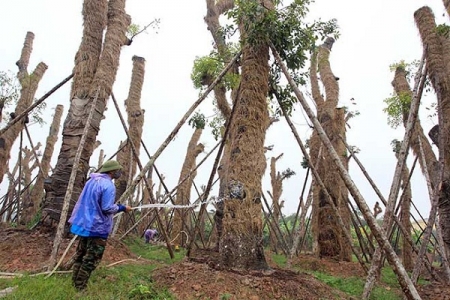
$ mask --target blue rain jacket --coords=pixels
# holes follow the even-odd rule
[[[115,186],[108,174],[92,173],[83,190],[74,208],[71,216],[68,222],[72,224],[71,229],[71,233],[85,237],[96,237],[107,238],[112,229],[113,223],[113,215],[118,212],[125,211],[125,206],[114,204],[115,196]]]

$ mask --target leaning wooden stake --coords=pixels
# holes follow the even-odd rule
[[[378,224],[371,212],[364,198],[352,180],[341,161],[339,156],[334,149],[330,141],[317,118],[290,75],[288,69],[282,61],[278,53],[273,45],[271,45],[271,49],[274,56],[294,91],[297,98],[306,112],[318,133],[321,140],[335,163],[342,178],[365,218],[375,237],[378,243],[386,253],[388,260],[397,276],[404,293],[408,299],[421,299],[421,298],[403,266],[387,238],[385,232]]]
[[[91,107],[89,114],[78,148],[76,155],[73,162],[72,169],[66,193],[63,201],[63,205],[59,222],[55,238],[53,244],[52,252],[49,261],[49,265],[48,265],[50,269],[54,267],[56,263],[56,260],[59,248],[62,238],[66,222],[72,194],[73,188],[77,174],[78,166],[81,157],[81,153],[85,143],[87,135],[94,112],[98,97],[100,89],[98,87],[95,98],[92,102]]]

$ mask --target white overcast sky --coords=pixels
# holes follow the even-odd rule
[[[414,11],[426,4],[433,9],[438,23],[448,22],[441,0],[387,0],[371,1],[351,0],[333,1],[317,0],[310,8],[309,19],[338,19],[341,36],[335,44],[330,58],[333,71],[340,79],[340,105],[350,106],[350,99],[354,98],[357,104],[354,108],[362,114],[351,120],[347,135],[349,144],[356,146],[362,150],[358,156],[387,199],[396,163],[390,144],[393,139],[403,139],[404,129],[393,130],[387,124],[383,100],[391,95],[393,74],[389,69],[389,65],[400,60],[410,61],[421,58],[422,48],[413,17]],[[127,96],[131,76],[132,56],[137,55],[146,58],[146,72],[141,104],[146,111],[143,139],[152,154],[158,148],[198,96],[189,77],[195,57],[209,54],[212,44],[212,38],[203,20],[206,10],[205,1],[201,0],[127,0],[127,10],[135,24],[144,25],[157,17],[162,20],[157,34],[153,29],[139,36],[130,47],[123,47],[118,75],[113,89],[124,114],[123,101]],[[81,41],[82,27],[82,1],[38,0],[3,1],[1,8],[0,30],[0,70],[17,72],[15,63],[19,58],[26,32],[31,31],[35,33],[34,47],[29,68],[30,72],[41,60],[49,66],[36,94],[38,98],[71,73],[75,54]],[[302,154],[288,126],[282,119],[268,130],[266,145],[275,144],[274,151],[266,153],[268,158],[284,153],[277,166],[279,170],[290,168],[298,173],[285,182],[282,198],[285,202],[284,214],[295,213],[306,170],[301,169]],[[157,167],[166,177],[166,182],[170,189],[176,185],[188,143],[193,130],[186,124],[156,162]],[[99,138],[108,157],[117,150],[119,139],[125,140],[125,135],[112,102],[102,123]],[[47,100],[47,124],[41,128],[35,125],[30,128],[35,143],[45,140],[51,120],[51,109],[62,103],[68,111],[70,85],[66,85]],[[413,177],[413,200],[423,215],[427,218],[430,205],[425,183],[418,169]],[[371,208],[377,198],[355,163],[350,163],[350,174]],[[311,132],[298,105],[293,118],[301,137],[305,140]],[[195,181],[198,186],[206,184],[210,173],[213,157],[209,163],[201,168]],[[425,106],[435,99],[430,96],[422,105],[421,121],[426,132],[438,121],[426,118]],[[209,130],[204,131],[201,141],[206,144],[205,152],[209,151],[215,144]],[[211,96],[200,107],[200,111],[209,116],[212,111]],[[264,191],[271,189],[268,168],[263,183]],[[97,165],[98,149],[91,158],[91,165]],[[60,148],[59,143],[53,157],[55,163]],[[148,157],[143,153],[141,157],[144,164],[148,162]],[[16,153],[9,164],[16,163]],[[3,185],[1,195],[6,191]],[[408,162],[411,167],[411,156]]]

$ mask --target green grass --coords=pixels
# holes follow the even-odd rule
[[[357,277],[350,277],[346,278],[336,277],[325,273],[319,272],[312,272],[313,275],[319,280],[334,288],[338,289],[348,294],[356,297],[360,297],[363,292],[365,282],[365,278]],[[393,286],[387,284],[387,288],[379,286],[375,287],[371,294],[370,299],[379,300],[390,300],[403,299],[398,293],[398,284],[396,280]],[[386,282],[383,278],[382,282]]]
[[[8,287],[17,286],[17,289],[13,293],[1,299],[9,300],[14,299],[52,300],[65,299],[151,299],[159,300],[166,299],[175,299],[166,289],[156,289],[153,284],[151,276],[154,269],[158,267],[158,263],[152,264],[121,264],[107,268],[103,266],[98,267],[92,274],[88,284],[88,288],[82,293],[77,292],[72,286],[70,274],[57,274],[47,278],[44,276],[25,276],[20,278],[0,280],[0,289],[4,289]],[[137,239],[135,240],[128,240],[127,243],[132,251],[143,258],[155,260],[164,264],[169,264],[181,260],[184,256],[184,251],[176,252],[174,261],[172,261],[165,247],[148,245]]]
[[[174,259],[172,260],[166,247],[162,246],[149,244],[145,244],[143,240],[139,239],[126,239],[125,242],[132,252],[140,257],[160,262],[166,264],[171,264],[181,260],[186,256],[186,252],[182,247],[179,252],[174,252]]]
[[[271,256],[274,263],[278,266],[282,268],[284,268],[286,265],[287,260],[286,256],[281,254],[277,254],[273,253]]]
[[[104,267],[97,268],[93,273],[89,281],[88,288],[82,293],[77,292],[71,285],[71,279],[70,275],[54,275],[48,279],[43,276],[28,277],[30,276],[8,280],[8,286],[17,286],[15,292],[1,299],[9,300],[14,299],[31,299],[35,300],[64,299],[159,299],[175,299],[166,289],[159,290],[154,287],[152,282],[151,273],[155,267],[154,265],[142,265],[134,264],[132,265],[125,265],[108,268]]]

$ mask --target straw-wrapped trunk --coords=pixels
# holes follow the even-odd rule
[[[133,67],[130,87],[127,100],[125,102],[126,109],[129,127],[128,128],[129,137],[134,146],[137,153],[136,154],[139,158],[144,121],[144,110],[142,109],[140,104],[145,72],[145,59],[137,56],[133,56]],[[119,179],[115,180],[116,190],[116,200],[119,199],[127,187],[127,181],[130,176],[133,178],[136,172],[137,161],[134,156],[130,143],[127,143],[117,155],[118,162],[123,166],[122,175]]]
[[[313,215],[312,226],[316,241],[316,253],[321,257],[332,257],[347,261],[351,261],[351,247],[345,238],[345,231],[350,232],[350,213],[347,206],[348,198],[347,188],[340,176],[331,156],[326,152],[321,157],[317,157],[317,153],[320,147],[321,143],[316,131],[314,131],[310,141],[311,165],[317,165],[317,170],[326,188],[344,223],[344,228],[338,225],[336,213],[329,202],[326,194],[316,183],[313,189]],[[317,53],[313,53],[310,72],[313,97],[317,105],[317,117],[337,153],[339,154],[344,167],[348,170],[347,150],[340,136],[345,139],[345,110],[337,107],[339,96],[339,86],[330,66],[329,57],[334,40],[328,37],[324,44],[318,48]],[[317,73],[317,66],[324,86],[326,95],[325,100],[321,95],[318,84]]]
[[[204,128],[196,128],[189,142],[186,155],[180,174],[178,183],[182,183],[178,186],[174,204],[181,205],[189,205],[190,203],[191,187],[198,171],[190,172],[195,168],[197,156],[204,151],[204,145],[199,142],[203,129]],[[182,245],[184,246],[186,234],[182,234],[182,231],[189,233],[189,222],[187,212],[190,210],[184,209],[176,209],[174,212],[172,229],[171,232],[171,238],[176,245]],[[187,180],[184,179],[189,176]]]
[[[20,58],[16,63],[19,70],[17,76],[21,86],[21,94],[14,112],[15,117],[16,116],[20,115],[24,110],[30,106],[33,102],[38,85],[44,74],[47,69],[47,65],[45,63],[41,62],[37,65],[34,71],[30,75],[27,71],[32,50],[33,45],[34,35],[32,32],[27,32],[21,54]],[[28,116],[16,123],[0,136],[0,183],[2,182],[4,175],[7,171],[10,157],[10,152],[14,143],[22,130],[24,129],[24,123],[28,120]]]
[[[264,269],[268,267],[265,257],[262,241],[263,223],[262,225],[261,180],[266,168],[264,149],[265,134],[270,122],[267,104],[269,73],[269,46],[263,41],[254,44],[244,43],[242,50],[242,67],[240,91],[239,95],[235,102],[235,114],[230,129],[230,147],[231,151],[228,168],[228,191],[224,203],[223,234],[219,247],[221,261],[224,266],[230,268],[234,267],[248,269]],[[240,32],[242,39],[246,38],[245,23],[249,21],[244,19],[240,25]],[[271,1],[265,1],[265,7],[272,7]]]
[[[85,0],[83,6],[84,27],[82,40],[78,51],[75,57],[74,77],[72,86],[70,107],[64,124],[62,144],[54,172],[45,187],[47,192],[44,207],[44,216],[49,215],[51,219],[59,220],[62,206],[72,168],[77,168],[75,183],[70,200],[69,215],[80,194],[86,180],[86,176],[89,169],[89,160],[92,154],[107,101],[110,95],[119,64],[121,47],[128,43],[125,33],[131,21],[130,17],[125,12],[125,0]],[[95,109],[81,154],[81,159],[79,165],[73,166],[78,146],[80,143],[94,98],[98,98]],[[107,27],[103,43],[103,37],[105,26]]]
[[[436,182],[435,189],[438,188],[439,195],[438,210],[443,239],[446,245],[447,251],[450,247],[450,147],[450,74],[449,67],[450,61],[448,56],[450,51],[448,43],[444,41],[437,30],[434,16],[430,8],[425,6],[417,10],[414,14],[415,21],[419,31],[425,51],[429,77],[437,96],[438,108],[439,130],[439,138],[438,142],[439,153],[440,171],[439,178]]]

